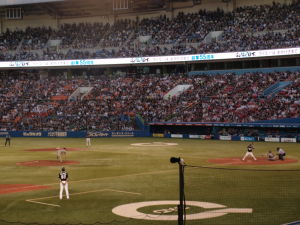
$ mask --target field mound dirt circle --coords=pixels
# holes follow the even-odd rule
[[[16,163],[16,165],[25,166],[41,166],[39,167],[46,166],[58,166],[69,165],[78,164],[81,162],[77,161],[68,160],[61,162],[60,162],[56,160],[33,160],[35,161],[30,161],[20,162]]]
[[[226,165],[265,165],[284,164],[294,163],[298,162],[298,160],[289,158],[287,158],[284,160],[280,160],[270,161],[265,157],[257,157],[257,159],[256,161],[251,158],[245,159],[245,161],[242,160],[242,158],[237,157],[234,157],[230,158],[219,158],[209,159],[208,162],[210,163]]]
[[[44,148],[42,149],[30,149],[25,151],[57,151],[57,149],[55,148]],[[66,148],[67,151],[83,151],[88,149],[80,148]]]

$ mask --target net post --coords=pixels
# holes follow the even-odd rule
[[[178,207],[178,225],[184,225],[184,211],[185,213],[184,204],[184,164],[180,162],[179,163],[179,195],[180,195],[179,197],[180,201]]]

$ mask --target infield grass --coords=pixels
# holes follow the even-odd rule
[[[106,138],[92,139],[92,146],[83,151],[72,151],[67,153],[67,160],[79,160],[81,164],[65,166],[69,174],[69,180],[70,200],[58,200],[59,185],[57,177],[61,166],[36,167],[16,166],[17,162],[40,160],[56,160],[56,153],[47,151],[43,152],[24,151],[29,149],[54,148],[58,146],[70,148],[85,148],[85,139],[57,138],[13,138],[11,147],[4,147],[4,139],[0,149],[0,184],[22,184],[49,185],[49,189],[4,194],[0,194],[0,225],[41,224],[87,224],[158,225],[176,225],[178,221],[157,221],[130,219],[113,214],[112,209],[120,205],[137,202],[152,201],[179,200],[178,165],[169,163],[170,156],[182,157],[188,165],[219,167],[250,170],[226,170],[203,168],[185,168],[185,193],[187,201],[211,202],[224,205],[230,208],[253,208],[253,213],[230,213],[226,215],[214,218],[198,220],[187,220],[186,225],[278,225],[294,221],[300,220],[300,161],[292,164],[272,165],[216,165],[206,162],[212,158],[235,157],[243,157],[248,142],[242,142],[180,139],[140,138]],[[275,150],[278,145],[286,150],[288,157],[300,160],[300,145],[296,143],[271,143],[260,142],[254,143],[256,156],[264,154],[269,150]],[[177,208],[174,204],[139,208],[139,212],[153,214],[159,216],[164,209]],[[132,146],[133,143],[151,143],[154,142],[170,142],[179,144],[175,146],[152,147],[148,146]],[[187,214],[203,212],[210,210],[192,206],[187,209]],[[176,211],[171,210],[162,215],[176,215]],[[269,170],[280,170],[278,171],[252,171],[250,169]],[[30,200],[41,202],[46,204],[25,201]],[[284,170],[299,170],[299,171],[282,171]]]

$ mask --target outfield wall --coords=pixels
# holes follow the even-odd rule
[[[146,137],[150,136],[150,132],[146,130],[142,130],[140,131],[88,131],[90,132],[82,131],[58,131],[60,132],[52,131],[0,131],[0,137],[4,137],[9,133],[11,137],[53,137],[57,138],[58,137],[79,138],[83,138],[87,136],[88,135],[93,138],[110,137]]]
[[[291,118],[293,119],[281,120],[277,120],[272,123],[268,123],[264,121],[252,123],[196,123],[192,122],[188,123],[176,123],[164,122],[150,123],[150,126],[144,126],[142,130],[128,131],[0,131],[0,137],[5,137],[8,133],[12,137],[42,137],[46,138],[51,137],[58,138],[56,137],[69,138],[83,138],[88,135],[93,138],[112,137],[150,137],[173,138],[198,139],[203,139],[207,140],[212,139],[216,140],[241,141],[254,141],[277,142],[288,142],[293,143],[300,142],[300,118]],[[228,129],[235,129],[236,134],[232,135],[233,134],[223,133]],[[251,131],[253,135],[243,132],[245,131]],[[278,133],[271,133],[275,131]]]
[[[255,141],[278,142],[300,142],[300,118],[291,118],[287,119],[283,119],[267,121],[260,121],[248,123],[228,123],[208,122],[204,123],[196,122],[156,122],[150,123],[150,130],[154,137],[175,138],[207,139],[237,141]]]
[[[205,135],[185,134],[171,134],[153,133],[152,137],[171,138],[177,138],[194,139],[211,140],[209,139],[228,141],[246,141],[253,142],[257,141],[272,142],[278,142],[293,143],[300,142],[300,136],[298,137],[291,138],[285,137],[274,137],[262,136],[258,137],[246,136],[241,136],[221,135],[215,136],[209,135]]]
[[[0,131],[0,137],[5,137],[9,133],[11,137],[42,137],[46,138],[50,137],[57,138],[59,137],[64,138],[85,138],[87,134],[93,138],[103,138],[112,137],[110,138],[119,137],[149,137],[172,138],[197,139],[208,140],[214,139],[215,140],[238,141],[251,141],[251,142],[255,141],[276,142],[286,142],[293,143],[300,142],[300,136],[296,137],[277,137],[261,136],[257,137],[247,136],[222,135],[204,135],[181,133],[183,134],[173,133],[151,133],[147,131],[96,131],[90,132],[80,131],[72,132],[74,131],[62,132],[58,132],[36,131]]]

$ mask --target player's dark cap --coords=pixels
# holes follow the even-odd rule
[[[63,166],[61,170],[64,171],[65,171],[65,168]]]

